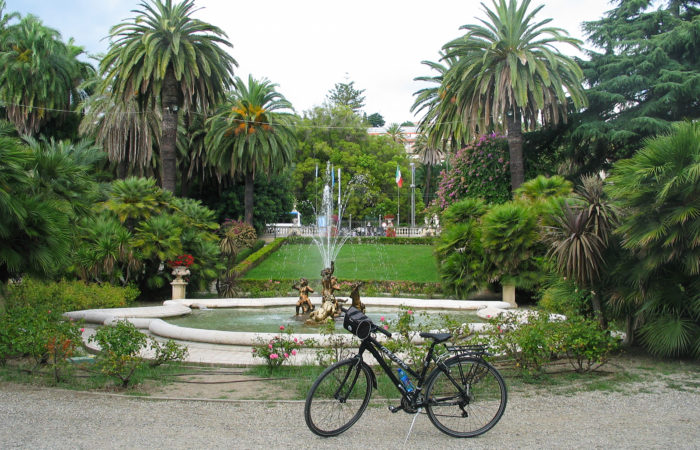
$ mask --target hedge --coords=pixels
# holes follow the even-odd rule
[[[129,305],[139,296],[139,290],[133,286],[121,287],[108,284],[87,283],[80,281],[41,282],[28,277],[17,283],[9,283],[6,306],[10,307],[27,306],[35,307],[45,305],[61,312],[87,309],[124,307]]]
[[[342,289],[336,293],[339,298],[348,297],[351,289],[351,284],[357,281],[363,281],[363,285],[360,290],[361,296],[368,297],[385,295],[389,294],[396,297],[415,297],[438,298],[442,297],[443,293],[440,283],[426,283],[407,281],[347,280],[338,280]],[[257,280],[239,279],[236,283],[237,287],[248,296],[253,298],[266,297],[276,297],[297,296],[298,292],[291,287],[300,280],[293,279]],[[310,285],[317,293],[321,293],[321,279],[309,280]]]
[[[369,244],[392,245],[433,245],[436,241],[436,237],[373,237],[370,236],[366,237],[349,237],[346,242],[349,244]],[[313,238],[302,236],[292,236],[287,238],[287,244],[313,244]]]
[[[265,246],[245,259],[234,267],[234,271],[239,277],[256,267],[261,263],[275,251],[281,247],[288,238],[277,238],[271,243]]]

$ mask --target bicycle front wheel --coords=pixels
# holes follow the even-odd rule
[[[505,410],[507,398],[506,386],[501,376],[494,367],[482,360],[466,358],[454,358],[445,362],[445,368],[435,367],[426,384],[427,412],[432,423],[443,432],[454,437],[472,437],[480,435],[491,429],[499,421]]]
[[[336,363],[326,369],[313,384],[306,398],[304,413],[306,423],[310,430],[320,436],[326,437],[338,435],[350,428],[361,416],[368,404],[371,395],[372,383],[371,369],[362,361],[354,359],[347,359]]]

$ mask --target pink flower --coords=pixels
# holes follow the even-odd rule
[[[292,355],[296,355],[297,353],[297,352],[294,348],[291,352]]]
[[[252,351],[254,353],[258,352],[257,351],[257,349],[253,348]]]
[[[81,328],[80,331],[82,334],[85,330],[85,328]]]
[[[299,342],[300,345],[304,345],[304,341],[302,340],[300,341]]]
[[[298,338],[295,337],[294,340],[295,344],[296,343],[298,342]]]
[[[269,358],[272,359],[277,359],[279,356],[275,353],[271,353],[273,354],[270,354]]]
[[[384,322],[385,321],[385,317],[383,316],[381,316],[380,319],[381,322]]]
[[[488,313],[487,318],[491,318],[491,315],[489,314]]]
[[[388,325],[384,325],[384,329],[387,330],[389,329],[389,326]]]
[[[284,330],[285,328],[282,324],[280,327],[280,330]]]
[[[413,315],[413,311],[411,310],[407,310],[407,314],[411,315],[412,313]]]
[[[271,349],[273,348],[273,345],[272,344],[268,344],[268,348]]]
[[[284,358],[289,358],[289,354],[288,353],[284,353]]]

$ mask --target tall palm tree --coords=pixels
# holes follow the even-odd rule
[[[429,139],[422,133],[417,136],[414,146],[421,162],[424,166],[426,171],[425,178],[424,193],[424,203],[427,207],[429,203],[432,174],[432,167],[439,164],[442,160],[444,156],[442,151],[437,147],[430,145]]]
[[[446,44],[443,48],[447,57],[457,58],[455,65],[444,77],[445,98],[456,101],[454,114],[473,131],[486,132],[497,126],[505,125],[510,151],[511,185],[514,191],[524,180],[524,167],[522,151],[522,128],[532,129],[541,124],[555,124],[566,119],[567,93],[576,108],[586,105],[581,81],[584,75],[574,60],[560,53],[555,45],[568,43],[579,50],[580,41],[570,37],[562,28],[546,27],[551,18],[536,22],[533,17],[544,7],[540,6],[529,12],[530,0],[523,0],[519,6],[517,0],[493,0],[493,11],[481,3],[489,20],[480,20],[482,25],[465,25],[460,28],[468,31],[465,35]]]
[[[292,105],[283,95],[276,91],[276,85],[265,79],[259,81],[249,76],[247,84],[237,76],[234,89],[215,115],[208,122],[208,131],[205,140],[209,162],[222,171],[228,171],[233,176],[239,174],[244,176],[245,182],[244,204],[245,208],[245,223],[253,225],[253,185],[256,172],[269,174],[278,172],[290,162],[295,143],[295,137],[290,127]]]
[[[231,47],[224,32],[217,27],[191,17],[195,11],[194,0],[188,0],[175,4],[170,0],[144,0],[136,12],[137,16],[112,28],[109,34],[113,41],[100,66],[105,82],[104,90],[111,89],[112,93],[126,104],[133,99],[137,100],[142,109],[148,106],[159,106],[162,114],[162,136],[160,141],[161,181],[163,189],[174,192],[176,185],[176,150],[178,115],[181,108],[190,109],[198,107],[204,110],[221,99],[230,85],[234,67],[238,64],[220,45]]]
[[[144,109],[140,108],[135,99],[127,101],[114,97],[109,90],[98,92],[82,101],[79,108],[83,111],[84,115],[79,126],[80,134],[92,138],[107,154],[109,160],[117,165],[117,177],[124,180],[129,174],[141,176],[154,176],[154,158],[153,151],[161,135],[160,128],[162,119],[158,109],[148,106]],[[85,84],[89,86],[102,80],[97,80]]]
[[[457,61],[456,57],[445,57],[444,51],[440,53],[445,64],[429,61],[421,61],[438,74],[433,76],[422,76],[414,78],[415,81],[424,81],[433,85],[419,90],[412,94],[416,97],[410,111],[417,113],[425,110],[425,114],[418,123],[418,130],[427,137],[429,146],[446,151],[448,146],[455,148],[459,147],[468,141],[469,131],[461,120],[456,120],[454,111],[456,107],[455,98],[446,98],[446,88],[443,84],[444,78]]]
[[[389,125],[386,131],[387,136],[394,142],[399,144],[404,145],[406,141],[405,135],[401,129],[401,125],[397,123],[393,123]]]
[[[15,126],[20,134],[33,135],[37,133],[42,125],[49,117],[57,115],[56,110],[68,111],[73,103],[78,103],[76,89],[79,83],[94,71],[89,64],[81,62],[76,58],[84,51],[81,47],[73,45],[71,40],[67,45],[61,41],[59,32],[43,25],[37,17],[28,15],[19,22],[4,29],[0,49],[0,101],[5,103],[8,118]]]

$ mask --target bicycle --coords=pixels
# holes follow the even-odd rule
[[[373,370],[363,359],[364,352],[369,351],[402,395],[399,407],[388,406],[391,413],[402,411],[413,414],[424,408],[433,424],[441,431],[453,437],[474,437],[487,432],[500,420],[506,407],[507,392],[504,380],[498,371],[483,358],[487,354],[485,345],[459,346],[445,344],[452,336],[448,333],[420,333],[420,337],[433,340],[418,374],[377,340],[375,334],[380,332],[391,338],[391,333],[376,325],[357,308],[341,308],[345,313],[343,326],[362,341],[357,354],[331,365],[320,374],[311,387],[306,399],[304,413],[306,424],[313,433],[323,437],[337,436],[347,430],[358,421],[368,405],[372,390],[377,388],[377,379]],[[397,378],[383,355],[398,365],[405,372]],[[448,352],[437,355],[434,349],[439,344],[444,344]],[[426,376],[431,360],[436,367]],[[417,381],[415,385],[411,382],[411,378]]]

